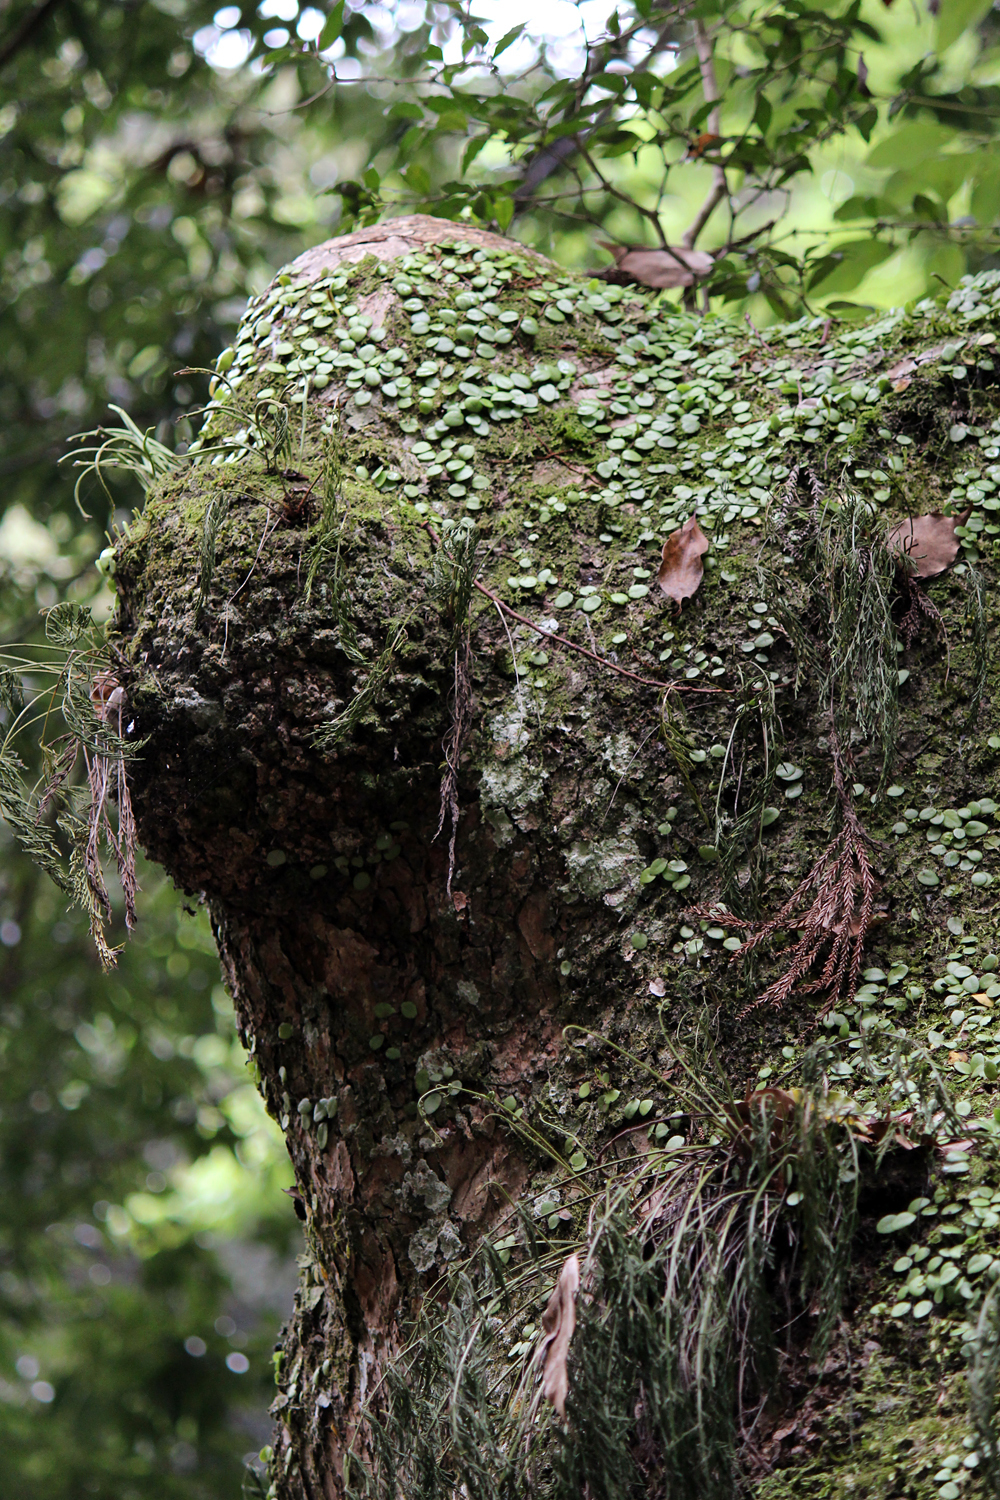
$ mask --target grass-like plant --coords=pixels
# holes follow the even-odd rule
[[[886,545],[878,518],[864,498],[849,490],[826,496],[812,474],[806,474],[811,504],[793,516],[794,491],[802,476],[794,470],[768,536],[773,556],[762,565],[760,583],[796,656],[796,689],[806,682],[846,745],[852,729],[880,753],[879,786],[884,785],[891,772],[896,750],[898,706],[897,630],[893,617],[893,604],[897,594],[897,560]],[[794,566],[786,569],[774,561],[774,552],[793,558]]]
[[[84,509],[81,494],[85,481],[92,477],[96,479],[109,503],[114,503],[114,498],[109,488],[106,475],[108,469],[132,473],[145,495],[151,485],[182,466],[184,459],[155,437],[153,429],[142,431],[124,409],[113,404],[109,407],[121,418],[124,425],[120,427],[100,427],[74,436],[70,441],[82,445],[72,449],[59,460],[81,470],[74,487],[74,498],[80,513],[89,519],[89,513]]]
[[[868,503],[851,491],[827,498],[815,475],[794,470],[768,533],[770,543],[795,564],[782,573],[772,559],[762,564],[760,583],[796,656],[796,688],[807,682],[826,721],[834,796],[829,843],[787,900],[771,916],[747,917],[740,910],[723,918],[746,938],[734,958],[744,959],[775,938],[796,934],[784,953],[782,973],[744,1008],[743,1015],[764,1005],[778,1008],[795,992],[822,994],[821,1015],[857,988],[866,940],[876,915],[875,844],[859,818],[855,801],[852,738],[874,747],[878,756],[877,789],[883,790],[895,761],[898,720],[897,628],[892,617],[898,568]],[[773,738],[776,715],[758,710],[765,751],[769,727]],[[801,483],[807,484],[809,504],[797,510]],[[721,918],[720,908],[705,907],[696,914]],[[729,750],[741,728],[742,709],[738,711]],[[735,862],[732,850],[722,860],[724,872]],[[764,805],[760,791],[749,812]],[[769,763],[765,753],[763,779],[765,785]],[[734,895],[730,878],[726,896]]]
[[[176,452],[155,436],[155,429],[141,430],[124,409],[111,403],[110,408],[122,419],[123,427],[99,427],[72,436],[69,441],[75,445],[58,461],[80,470],[73,491],[78,510],[89,519],[82,497],[83,487],[90,478],[95,478],[109,503],[115,503],[108,481],[109,470],[132,474],[144,493],[156,482],[191,465],[219,459],[238,461],[256,453],[263,460],[266,473],[277,473],[291,461],[293,434],[290,407],[283,394],[256,399],[251,407],[243,404],[225,376],[210,370],[187,369],[178,373],[207,374],[229,387],[225,403],[215,400],[191,415],[204,417],[202,432],[183,452]]]
[[[738,684],[732,695],[734,715],[721,762],[714,811],[715,841],[724,896],[740,917],[756,907],[765,868],[763,837],[765,814],[773,792],[781,734],[772,681],[763,674],[746,675],[741,669]]]
[[[575,1222],[570,1234],[547,1233],[530,1211],[510,1210],[474,1255],[431,1294],[409,1346],[388,1368],[368,1409],[363,1449],[347,1461],[348,1491],[357,1500],[519,1500],[527,1494],[553,1500],[633,1500],[655,1494],[666,1500],[730,1500],[739,1490],[740,1457],[779,1378],[779,1335],[821,1357],[838,1314],[850,1260],[862,1150],[871,1142],[871,1123],[857,1107],[825,1085],[816,1060],[802,1089],[763,1088],[736,1101],[689,1064],[678,1094],[683,1132],[663,1147],[639,1146],[619,1159],[612,1154],[562,1183]],[[543,1397],[554,1343],[551,1326],[537,1327],[539,1309],[572,1256],[579,1261],[580,1288],[569,1354],[564,1418]]]
[[[994,1500],[1000,1500],[1000,1436],[997,1425],[998,1397],[1000,1393],[1000,1296],[995,1283],[983,1298],[971,1343],[967,1376],[970,1419],[977,1438],[985,1485]]]

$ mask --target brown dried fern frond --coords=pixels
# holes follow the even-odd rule
[[[802,993],[827,993],[819,1015],[827,1014],[845,992],[853,994],[857,987],[865,940],[875,914],[876,883],[867,847],[868,839],[855,819],[851,826],[846,825],[830,847],[822,855],[787,903],[767,922],[754,928],[753,924],[732,923],[749,934],[738,953],[744,956],[782,930],[801,929],[799,940],[785,956],[788,963],[786,972],[741,1012],[741,1018],[764,1005],[778,1009],[798,986]],[[826,952],[825,962],[820,977],[803,984],[802,980]]]
[[[68,783],[74,769],[79,755],[80,745],[79,740],[72,736],[64,736],[62,743],[62,747],[57,756],[50,747],[42,746],[48,765],[49,778],[39,798],[35,816],[36,822],[40,822],[48,810],[60,796]]]
[[[917,637],[925,620],[932,624],[939,640],[944,646],[950,664],[950,647],[943,617],[940,611],[928,594],[921,578],[907,569],[899,568],[897,577],[905,610],[899,622],[898,631],[905,647],[908,651]]]
[[[100,855],[102,839],[114,856],[125,901],[126,926],[131,930],[136,924],[136,827],[123,758],[100,748],[92,749],[83,745],[90,797],[87,815],[87,837],[83,852],[83,867],[91,898],[92,930],[103,958],[105,949],[95,929],[111,918],[111,905],[104,879]],[[90,693],[95,716],[101,725],[108,725],[117,715],[119,740],[122,733],[121,719],[126,701],[124,690],[109,672],[94,678]],[[117,831],[112,823],[110,809],[112,803],[117,805]]]
[[[819,1015],[825,1015],[845,993],[852,995],[857,989],[866,937],[876,917],[875,899],[878,887],[872,860],[873,841],[860,824],[846,780],[837,734],[831,731],[830,741],[834,765],[834,779],[842,828],[780,910],[764,922],[719,915],[718,908],[697,910],[696,916],[711,916],[748,935],[732,959],[744,957],[780,933],[799,931],[797,943],[783,954],[787,966],[781,976],[740,1012],[740,1019],[765,1005],[777,1010],[797,988],[802,993],[826,993]],[[807,981],[807,977],[820,961],[824,965],[818,977]]]

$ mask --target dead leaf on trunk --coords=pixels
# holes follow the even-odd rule
[[[565,1404],[568,1391],[567,1361],[570,1342],[575,1329],[575,1300],[579,1288],[580,1270],[578,1256],[574,1253],[564,1263],[558,1282],[551,1295],[542,1316],[542,1326],[546,1337],[544,1370],[542,1386],[543,1395],[551,1401],[560,1418],[565,1418]]]
[[[932,578],[944,572],[955,562],[961,542],[955,534],[955,526],[964,525],[970,513],[968,509],[959,516],[946,516],[938,512],[929,513],[897,523],[891,529],[887,538],[888,550],[902,554],[912,573],[921,578]]]
[[[682,247],[672,247],[661,249],[647,249],[640,247],[619,246],[599,241],[614,257],[615,267],[613,271],[597,274],[606,280],[627,283],[637,283],[657,289],[689,286],[712,270],[714,259],[708,252]]]
[[[940,359],[948,346],[945,342],[933,347],[912,355],[906,355],[889,369],[886,373],[888,379],[894,382],[905,381],[908,386],[910,378],[918,368]],[[959,351],[963,348],[964,344],[960,342],[958,346]]]
[[[657,581],[662,591],[680,607],[684,600],[694,595],[703,577],[702,555],[708,550],[709,542],[701,529],[695,516],[691,516],[678,530],[672,533],[663,546],[661,565],[657,575]]]

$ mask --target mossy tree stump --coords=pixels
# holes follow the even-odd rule
[[[248,309],[201,441],[229,441],[230,458],[193,464],[155,489],[118,551],[119,639],[135,733],[147,742],[131,774],[142,843],[186,892],[204,894],[262,1096],[284,1129],[304,1209],[309,1256],[281,1361],[273,1480],[277,1496],[336,1496],[363,1403],[400,1347],[427,1288],[543,1188],[574,1216],[575,1183],[504,1123],[504,1109],[542,1128],[582,1173],[619,1131],[669,1119],[676,1061],[663,1036],[706,1027],[733,1087],[795,1075],[796,1060],[814,1041],[822,999],[796,993],[780,1008],[739,1015],[781,970],[780,952],[751,970],[731,960],[735,927],[688,912],[744,894],[747,916],[776,912],[829,842],[833,806],[827,706],[797,671],[774,582],[802,587],[797,538],[818,514],[859,504],[873,534],[906,514],[967,509],[957,565],[928,590],[939,617],[889,663],[901,682],[892,784],[882,783],[882,750],[859,735],[849,747],[854,805],[872,837],[881,923],[869,933],[863,997],[843,996],[823,1034],[842,1040],[841,1083],[857,1089],[861,1020],[870,1040],[903,1027],[940,1057],[990,1055],[993,1035],[949,1022],[963,953],[988,1017],[997,840],[990,808],[998,753],[989,687],[975,716],[970,568],[989,566],[1000,488],[1000,417],[992,358],[1000,295],[992,273],[940,299],[856,325],[813,319],[764,331],[659,305],[652,294],[590,282],[495,236],[416,217],[337,239],[304,254]],[[842,1342],[857,1410],[904,1411],[926,1470],[966,1432],[944,1304],[922,1325],[868,1313],[891,1282],[877,1199],[863,1206],[858,1277]],[[760,1493],[779,1493],[786,1464],[802,1493],[894,1493],[896,1417],[843,1442],[847,1392],[834,1370],[820,1390],[785,1385],[760,1433]],[[741,796],[779,768],[766,815],[721,876],[734,789],[730,731],[755,695],[774,699],[769,758],[751,735]],[[702,587],[678,614],[656,585],[662,543],[693,513],[710,541]],[[472,723],[459,748],[454,871],[441,787],[468,689]],[[466,520],[476,523],[481,590],[455,612]],[[993,1109],[986,1064],[951,1075],[976,1117]],[[933,1200],[932,1157],[920,1167]]]

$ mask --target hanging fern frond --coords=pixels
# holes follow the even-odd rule
[[[20,673],[7,666],[0,666],[0,706],[13,716],[18,715],[24,706],[24,690]]]
[[[43,665],[29,655],[0,663],[0,702],[13,719],[0,746],[0,814],[26,853],[89,917],[92,937],[104,967],[113,967],[117,952],[107,941],[104,927],[113,915],[102,866],[102,848],[113,857],[124,894],[126,926],[135,926],[137,832],[126,772],[128,764],[141,749],[141,742],[128,741],[122,729],[126,695],[110,666],[109,654],[94,632],[89,611],[68,601],[49,611],[46,620],[47,645],[24,650],[43,655]],[[33,721],[42,723],[41,755],[45,771],[34,791],[26,785],[25,764],[13,747],[17,735],[29,729]],[[33,679],[39,672],[50,681],[25,705],[21,671],[9,664],[12,660]],[[81,753],[86,769],[86,785],[74,785],[73,774]],[[54,721],[64,725],[66,732],[46,740]],[[45,819],[53,807],[59,809],[54,823],[61,839]]]
[[[71,881],[65,870],[63,854],[51,830],[37,818],[37,810],[26,788],[22,774],[24,767],[23,762],[8,747],[0,756],[0,813],[21,846],[31,859],[46,872],[57,886],[69,894],[73,894]]]
[[[316,733],[314,743],[318,750],[331,750],[347,738],[369,709],[375,705],[390,675],[397,653],[407,638],[405,622],[397,628],[384,649],[372,664],[361,687],[344,710]]]
[[[45,615],[45,632],[47,640],[54,645],[68,649],[77,647],[94,625],[89,609],[82,605],[71,601],[64,601],[50,608]]]

